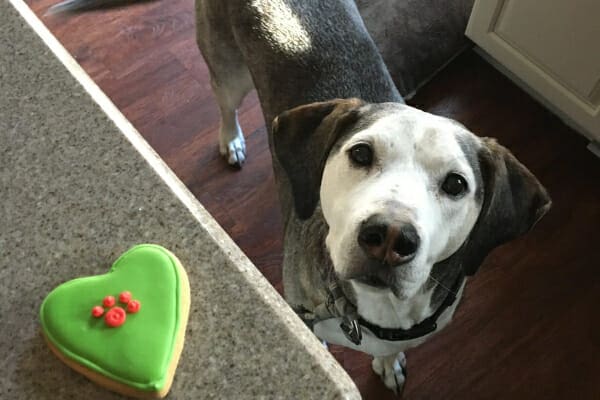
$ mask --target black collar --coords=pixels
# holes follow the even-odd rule
[[[384,328],[364,320],[360,315],[357,319],[344,318],[340,326],[347,339],[357,345],[361,344],[362,336],[360,326],[365,327],[380,339],[390,341],[404,341],[419,338],[433,332],[437,329],[437,320],[443,312],[455,302],[457,294],[464,279],[464,273],[460,272],[442,303],[432,315],[419,323],[408,329],[394,328]]]

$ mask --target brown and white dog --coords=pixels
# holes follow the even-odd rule
[[[458,123],[405,105],[361,19],[353,0],[196,0],[198,44],[210,70],[213,89],[221,111],[220,150],[230,164],[241,165],[247,156],[243,135],[235,111],[248,91],[256,87],[270,132],[270,144],[285,226],[283,273],[285,298],[294,308],[314,317],[311,326],[316,335],[326,341],[358,349],[374,356],[373,368],[388,387],[398,392],[404,384],[405,350],[421,343],[450,322],[468,275],[472,275],[493,248],[526,232],[550,209],[550,197],[534,176],[495,140],[477,137]],[[345,315],[322,312],[332,297],[330,279],[339,284],[340,293],[356,311],[354,333],[342,330]],[[333,278],[323,278],[328,270]]]

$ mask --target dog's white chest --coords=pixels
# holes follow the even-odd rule
[[[431,313],[430,306],[431,292],[416,295],[407,301],[398,298],[389,290],[376,289],[366,285],[354,281],[352,285],[356,295],[358,312],[363,318],[384,328],[398,328],[407,329],[426,318]]]

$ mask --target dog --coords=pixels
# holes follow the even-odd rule
[[[407,106],[395,86],[382,59],[368,33],[353,0],[196,0],[197,43],[210,71],[212,88],[221,112],[218,148],[230,165],[242,166],[247,156],[243,133],[238,123],[236,111],[245,95],[256,88],[269,132],[269,141],[284,223],[283,281],[285,298],[321,340],[359,350],[374,356],[372,367],[387,387],[400,394],[405,381],[405,350],[423,342],[449,324],[468,277],[474,274],[492,249],[529,231],[548,212],[552,201],[541,183],[505,148],[491,138],[479,138],[458,122]]]
[[[473,275],[492,249],[530,230],[550,208],[552,202],[543,186],[510,152],[491,138],[478,138],[459,123],[406,106],[392,80],[352,1],[302,0],[196,0],[197,42],[210,70],[212,86],[221,111],[220,150],[230,164],[241,165],[246,157],[243,135],[236,118],[236,110],[246,93],[255,86],[266,121],[271,121],[269,139],[284,221],[283,281],[286,301],[295,309],[317,316],[311,323],[314,332],[321,340],[359,350],[374,356],[372,367],[388,388],[401,393],[405,380],[405,350],[422,343],[449,323],[468,276]],[[360,334],[355,338],[342,329],[344,315],[318,316],[331,295],[323,270],[332,270],[343,295],[356,309]]]

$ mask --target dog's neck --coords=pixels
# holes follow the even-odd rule
[[[331,260],[325,248],[325,238],[327,234],[327,227],[319,206],[308,220],[299,220],[295,215],[293,209],[284,209],[284,248],[283,271],[284,294],[287,301],[293,306],[300,306],[312,312],[318,305],[328,300],[328,282],[323,281],[323,272],[332,268]],[[285,199],[281,202],[285,204]]]
[[[359,315],[368,321],[383,328],[394,328],[409,329],[436,313],[452,292],[451,298],[460,297],[460,291],[464,283],[464,279],[459,266],[452,261],[446,260],[434,265],[429,279],[417,293],[409,298],[403,299],[396,296],[392,291],[375,288],[356,282],[348,282],[343,285],[346,293],[351,293],[350,297],[357,306]]]
[[[460,261],[461,257],[461,248],[448,258],[433,265],[429,279],[425,285],[427,290],[433,290],[431,301],[432,307],[435,308],[439,306],[445,299],[449,291],[452,291],[457,279],[465,280],[463,268]]]

